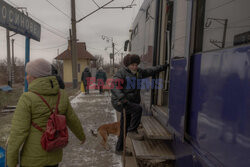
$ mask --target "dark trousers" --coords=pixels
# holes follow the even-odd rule
[[[99,92],[100,94],[103,93],[103,86],[99,86]]]
[[[140,123],[142,114],[142,107],[138,104],[129,102],[127,106],[125,107],[126,113],[126,134],[127,136],[127,132],[136,131]],[[123,111],[118,111],[121,112],[120,127],[120,135],[119,135],[116,147],[117,152],[118,151],[122,151],[123,149],[123,139],[124,129],[123,131],[124,124],[124,120]]]
[[[89,91],[89,85],[86,83],[84,83],[85,94],[86,92],[88,95]]]

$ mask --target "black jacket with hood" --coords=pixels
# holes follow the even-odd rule
[[[82,73],[81,80],[81,82],[82,80],[85,85],[87,82],[87,78],[92,76],[91,75],[91,74],[88,67],[86,67]]]
[[[127,67],[123,67],[114,75],[113,79],[113,83],[114,87],[111,91],[112,95],[111,97],[111,101],[113,106],[117,111],[121,111],[122,109],[122,101],[126,100],[126,101],[135,103],[139,104],[141,100],[140,93],[140,88],[137,88],[137,84],[138,80],[152,76],[162,71],[166,70],[167,66],[168,65],[161,65],[157,66],[145,69],[138,68],[137,73],[133,74]],[[134,86],[128,85],[127,81],[130,80],[130,85],[132,82],[136,84]],[[117,80],[121,80],[125,81],[123,83],[119,82],[118,84]],[[119,84],[122,89],[118,89],[119,85]]]
[[[107,76],[104,70],[101,69],[97,71],[96,76],[96,81],[97,83],[100,78],[103,82],[104,84],[106,82],[107,78]]]

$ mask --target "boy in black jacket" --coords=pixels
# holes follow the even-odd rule
[[[139,126],[142,114],[142,108],[140,105],[141,98],[140,97],[140,88],[137,83],[140,82],[141,79],[152,76],[158,73],[167,69],[168,64],[156,66],[151,68],[142,69],[137,66],[140,64],[140,57],[137,55],[131,55],[129,54],[124,57],[124,63],[125,67],[122,67],[114,76],[113,80],[114,88],[110,90],[112,91],[111,101],[114,108],[119,112],[121,112],[120,132],[121,132],[117,142],[116,149],[117,154],[121,155],[123,151],[123,121],[124,117],[122,111],[124,107],[126,111],[126,131],[129,137],[138,140],[142,140],[144,135],[139,134],[137,130],[138,126]],[[135,83],[135,85],[131,85],[131,83]]]

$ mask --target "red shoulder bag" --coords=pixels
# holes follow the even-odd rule
[[[39,96],[48,107],[50,110],[51,114],[49,118],[47,123],[46,130],[43,130],[42,128],[32,121],[32,126],[34,127],[43,133],[43,134],[40,141],[43,149],[48,152],[63,148],[64,147],[67,145],[68,141],[68,132],[66,124],[66,117],[63,115],[58,114],[58,107],[60,99],[60,92],[58,93],[58,97],[55,110],[53,113],[53,110],[47,102],[41,95],[36,92],[32,92]]]

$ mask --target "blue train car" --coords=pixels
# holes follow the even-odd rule
[[[194,167],[215,166],[236,167],[234,166],[246,167],[250,167],[250,12],[249,8],[250,4],[250,0],[145,0],[140,9],[131,29],[130,44],[130,53],[138,54],[142,60],[141,67],[147,67],[162,64],[167,60],[171,67],[165,72],[153,78],[162,78],[164,87],[162,90],[142,90],[141,97],[145,115],[151,115],[165,127],[174,136],[171,146],[176,157],[174,166],[179,167],[196,166]]]

